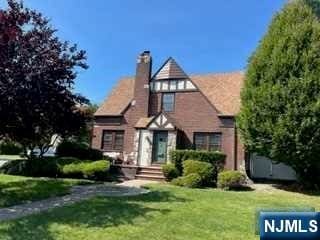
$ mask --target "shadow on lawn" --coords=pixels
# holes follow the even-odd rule
[[[63,195],[67,194],[71,185],[70,183],[64,181],[56,180],[50,180],[50,181],[31,179],[27,179],[25,180],[14,181],[6,182],[0,182],[0,207],[10,206],[22,203],[28,201],[33,200],[37,200],[47,198],[54,196]]]
[[[320,196],[320,191],[318,190],[309,190],[304,188],[301,184],[296,183],[292,183],[288,182],[290,183],[281,183],[273,184],[273,188],[274,186],[275,188],[289,192],[298,193],[304,194],[312,196]]]
[[[59,225],[64,225],[68,227],[95,228],[101,228],[116,227],[122,225],[133,225],[142,220],[149,220],[158,215],[168,214],[171,210],[166,208],[145,206],[145,203],[178,202],[190,201],[183,198],[179,198],[167,191],[155,191],[147,194],[133,197],[115,197],[103,198],[101,197],[79,203],[74,205],[53,210],[47,213],[23,218],[19,220],[1,223],[0,226],[0,236],[6,237],[3,239],[46,240],[56,240],[55,235],[57,235],[57,229],[53,230],[52,226],[59,227]],[[69,234],[76,230],[71,228]]]

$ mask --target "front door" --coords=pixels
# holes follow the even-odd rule
[[[168,132],[166,131],[156,131],[154,132],[153,151],[153,157],[152,162],[155,163],[162,164],[166,163],[167,155],[167,146]]]

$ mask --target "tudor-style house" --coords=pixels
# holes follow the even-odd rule
[[[198,149],[212,151],[221,151],[227,155],[225,169],[238,169],[244,161],[244,149],[239,139],[235,122],[235,115],[239,112],[240,102],[240,91],[244,78],[242,72],[223,73],[219,74],[189,75],[179,66],[173,58],[170,58],[152,75],[152,59],[148,50],[138,56],[135,76],[121,79],[95,114],[95,121],[92,140],[92,147],[103,151],[107,155],[122,161],[123,163],[138,166],[147,166],[163,164],[169,161],[169,152],[174,149]]]

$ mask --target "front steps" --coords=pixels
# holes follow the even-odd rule
[[[135,179],[146,180],[161,181],[165,181],[165,178],[163,174],[161,165],[151,165],[153,166],[143,167],[138,167],[137,172],[135,176]]]

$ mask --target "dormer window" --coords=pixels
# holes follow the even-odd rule
[[[175,95],[174,93],[163,93],[162,98],[162,110],[166,112],[172,112],[174,111]]]

